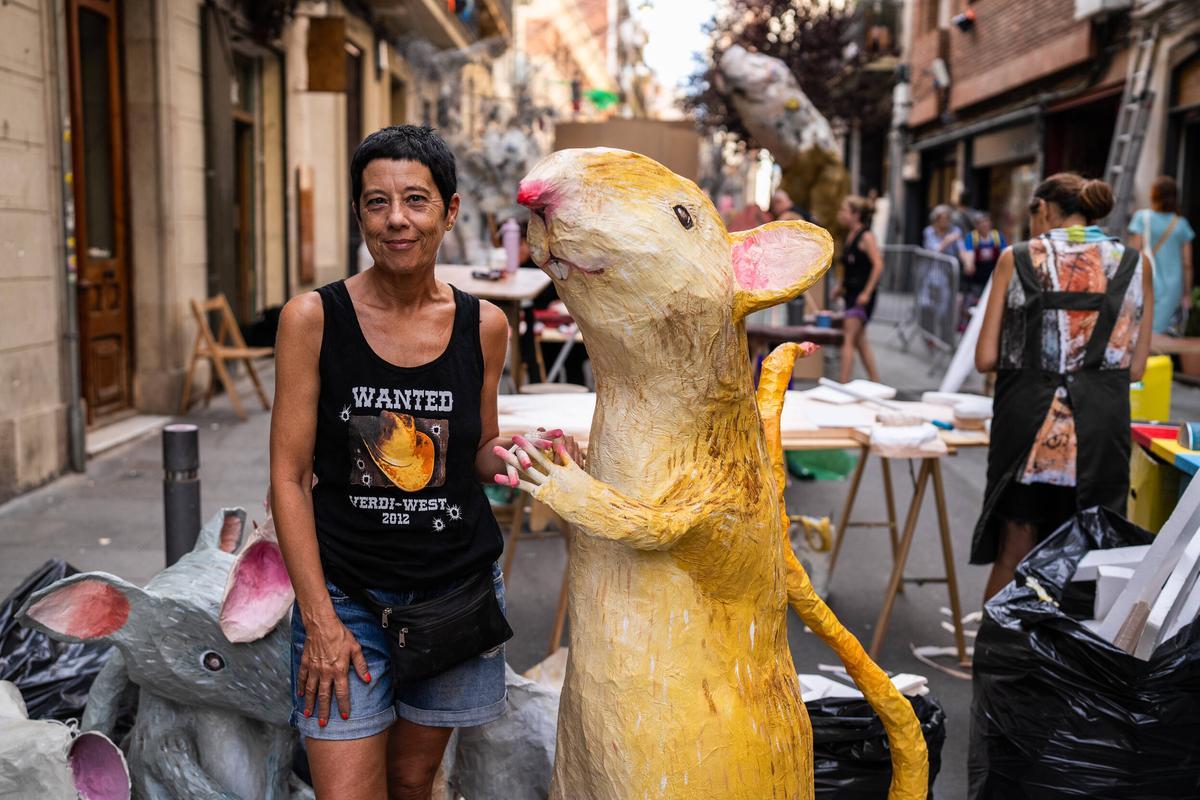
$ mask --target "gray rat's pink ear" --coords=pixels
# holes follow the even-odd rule
[[[219,625],[226,638],[233,643],[255,642],[271,631],[288,613],[294,600],[294,594],[274,529],[273,522],[269,516],[265,527],[255,527],[229,574],[219,612]]]
[[[143,590],[117,577],[105,573],[93,572],[71,576],[33,594],[19,614],[20,624],[40,630],[60,641],[109,641],[115,639],[130,620],[133,605],[144,595]]]
[[[816,225],[797,220],[767,223],[751,230],[732,233],[732,265],[735,282],[734,319],[739,321],[752,312],[773,306],[796,297],[817,282],[832,263],[833,241],[828,231]]]

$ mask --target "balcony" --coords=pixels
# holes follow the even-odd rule
[[[478,40],[499,36],[511,42],[512,0],[477,0],[469,16],[455,14],[447,0],[364,0],[376,21],[381,24],[390,36],[416,35],[429,41],[440,49],[465,47]]]

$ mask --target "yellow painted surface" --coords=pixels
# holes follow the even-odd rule
[[[1151,439],[1151,452],[1169,464],[1174,464],[1176,455],[1183,453],[1195,454],[1197,451],[1189,450],[1178,443],[1175,439],[1159,438]]]
[[[571,266],[555,284],[586,338],[598,386],[586,471],[572,463],[545,463],[523,474],[533,494],[574,526],[569,568],[570,650],[561,703],[552,797],[561,800],[642,800],[646,798],[748,800],[806,800],[813,796],[811,729],[787,643],[786,613],[789,603],[837,650],[883,716],[896,745],[898,769],[892,799],[924,797],[925,749],[911,708],[816,596],[786,543],[787,518],[781,502],[778,409],[783,396],[779,378],[767,378],[766,394],[775,399],[772,448],[758,413],[742,316],[795,296],[820,277],[830,264],[833,244],[825,230],[799,222],[778,223],[731,237],[701,190],[646,157],[615,150],[561,151],[545,159],[522,183],[522,196],[541,194],[544,205],[530,224],[531,256],[551,274],[562,273],[550,260]]]
[[[1170,411],[1173,368],[1170,356],[1162,355],[1152,355],[1147,360],[1142,380],[1131,384],[1130,393],[1131,420],[1166,421],[1170,419]]]

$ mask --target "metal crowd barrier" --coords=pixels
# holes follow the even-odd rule
[[[960,312],[959,285],[959,263],[955,257],[910,245],[884,245],[881,249],[885,264],[877,293],[873,322],[885,322],[894,325],[903,350],[907,353],[913,341],[922,341],[934,356],[929,373],[934,374],[947,363],[955,350]]]

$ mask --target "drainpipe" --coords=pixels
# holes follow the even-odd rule
[[[67,55],[66,5],[57,2],[54,6],[57,73],[57,112],[60,126],[59,135],[62,182],[62,228],[66,283],[64,344],[66,361],[67,425],[68,464],[74,472],[84,472],[86,468],[86,440],[85,417],[82,399],[80,336],[77,285],[78,281],[75,230],[72,135],[70,115],[69,74]]]

